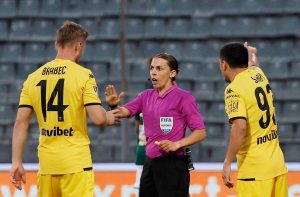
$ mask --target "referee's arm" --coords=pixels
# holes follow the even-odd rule
[[[172,152],[177,150],[180,148],[186,147],[202,141],[206,138],[206,133],[205,129],[200,129],[202,130],[194,130],[189,136],[185,137],[178,141],[174,142],[173,142],[169,140],[156,141],[155,144],[165,151],[168,152]]]

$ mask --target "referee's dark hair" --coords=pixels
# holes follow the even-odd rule
[[[231,42],[233,43],[229,43],[223,46],[220,51],[220,58],[221,60],[225,60],[228,63],[231,68],[247,68],[248,66],[248,51],[246,47],[241,43],[235,42]]]
[[[148,66],[150,66],[153,59],[155,58],[159,58],[163,59],[167,61],[168,65],[171,69],[171,70],[175,70],[177,75],[179,72],[179,66],[178,62],[175,57],[169,54],[165,53],[161,53],[154,55],[149,58],[147,62]],[[177,79],[174,77],[173,76],[172,81],[174,81]]]

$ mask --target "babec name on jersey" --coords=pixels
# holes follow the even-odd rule
[[[51,75],[56,74],[58,75],[65,74],[65,72],[66,66],[61,66],[57,67],[45,67],[42,72],[42,75]]]
[[[61,135],[68,136],[73,136],[74,132],[72,131],[74,131],[72,127],[71,127],[68,129],[62,129],[57,126],[57,127],[52,128],[54,129],[46,129],[42,128],[41,135],[48,136],[63,136]]]

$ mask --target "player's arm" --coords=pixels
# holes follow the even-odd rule
[[[13,130],[12,145],[12,166],[10,172],[10,179],[17,189],[21,190],[22,188],[22,183],[26,184],[25,171],[23,167],[23,153],[25,144],[27,139],[28,131],[29,126],[33,111],[31,108],[27,107],[20,107],[18,110]]]
[[[157,145],[162,149],[167,152],[179,150],[177,149],[181,148],[186,147],[202,141],[206,138],[206,133],[205,129],[200,129],[202,130],[194,130],[189,136],[185,137],[178,141],[174,142],[173,142],[169,140],[156,141],[155,144]]]
[[[260,67],[259,61],[257,55],[257,49],[254,47],[247,44],[249,43],[245,42],[244,45],[247,48],[248,52],[248,64],[249,68],[251,66],[255,66]]]
[[[232,124],[231,128],[229,144],[223,166],[223,171],[222,176],[224,184],[229,188],[233,187],[233,183],[230,179],[231,165],[232,161],[235,159],[236,155],[240,148],[243,142],[244,138],[246,134],[247,125],[246,124],[246,119],[242,118],[240,118],[232,120]]]
[[[123,98],[125,94],[122,92],[118,95],[114,86],[112,85],[108,85],[106,88],[105,94],[106,98],[106,102],[111,109],[118,109],[120,114],[121,114],[121,118],[128,118],[130,115],[130,111],[124,107],[120,106],[120,102]]]
[[[88,105],[86,106],[86,110],[87,112],[89,117],[94,124],[98,126],[112,125],[118,123],[121,115],[118,109],[113,110],[109,111],[105,111],[105,109],[100,105]]]
[[[100,100],[98,96],[98,89],[96,81],[91,71],[88,76],[89,76],[88,80],[86,82],[84,92],[84,105],[88,115],[91,120],[95,125],[100,126],[111,125],[119,123],[120,115],[119,110],[116,110],[106,111],[100,103]]]

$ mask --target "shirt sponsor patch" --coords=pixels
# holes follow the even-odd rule
[[[227,105],[229,115],[231,113],[237,113],[238,111],[238,104],[239,104],[238,100],[232,100],[230,101],[229,101]]]
[[[161,129],[164,133],[168,133],[172,130],[173,126],[173,117],[160,117],[160,127]]]
[[[97,86],[93,86],[93,88],[96,94],[98,95],[98,87]]]

